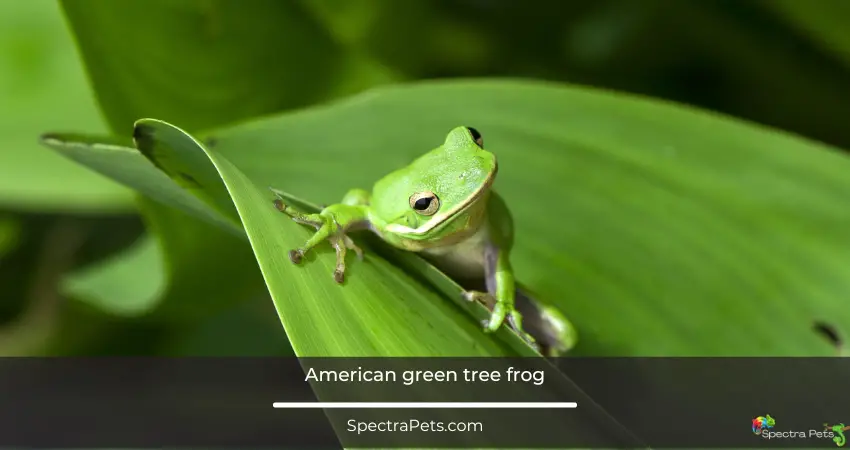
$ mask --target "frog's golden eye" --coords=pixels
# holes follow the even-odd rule
[[[418,213],[426,216],[430,216],[436,213],[439,208],[440,204],[438,197],[433,192],[427,191],[416,193],[410,196],[409,201],[410,207]]]
[[[470,127],[466,127],[468,131],[477,145],[481,148],[483,149],[483,138],[480,132],[474,128]]]

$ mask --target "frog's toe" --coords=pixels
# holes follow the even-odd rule
[[[291,261],[295,264],[300,264],[303,259],[304,253],[303,251],[299,249],[300,250],[291,250],[289,253],[289,257]]]
[[[523,329],[522,322],[522,316],[518,310],[512,309],[507,316],[507,320],[510,326],[530,345],[536,348],[538,348],[536,344],[536,339],[532,335],[528,333]]]
[[[362,261],[364,257],[364,253],[362,249],[354,243],[352,239],[346,235],[343,236],[344,245],[349,249],[354,251],[358,259]]]
[[[337,268],[336,270],[335,268],[333,275],[334,279],[338,284],[342,284],[344,282],[345,276],[345,272],[344,268]]]

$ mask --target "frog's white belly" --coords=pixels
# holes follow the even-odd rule
[[[420,252],[438,268],[452,278],[480,279],[485,277],[484,266],[485,249],[489,239],[489,229],[484,223],[474,234],[456,244],[440,247],[431,247]]]

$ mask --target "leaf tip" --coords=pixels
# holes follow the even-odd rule
[[[39,136],[38,141],[43,144],[49,145],[56,144],[61,144],[65,142],[60,136],[62,136],[58,133],[52,132],[46,132],[48,133],[43,133]]]

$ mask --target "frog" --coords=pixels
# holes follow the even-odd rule
[[[337,283],[344,284],[347,252],[351,249],[362,262],[364,251],[350,238],[350,233],[368,229],[386,243],[398,249],[418,253],[441,271],[464,287],[462,295],[466,301],[482,303],[490,311],[489,318],[481,322],[484,332],[493,333],[506,323],[531,346],[540,351],[542,342],[548,355],[562,354],[574,346],[577,336],[574,326],[555,308],[540,303],[520,288],[510,258],[514,237],[514,221],[505,200],[493,187],[499,167],[495,153],[485,150],[483,136],[477,129],[469,126],[459,126],[450,130],[441,145],[421,155],[405,166],[388,174],[374,183],[371,191],[359,188],[349,190],[340,202],[326,206],[317,213],[303,213],[288,205],[280,195],[273,201],[275,208],[298,223],[312,227],[317,231],[300,247],[289,251],[289,260],[300,265],[305,255],[320,243],[327,241],[335,248],[336,260],[333,277]],[[530,315],[534,330],[530,334],[524,326],[524,314]]]

